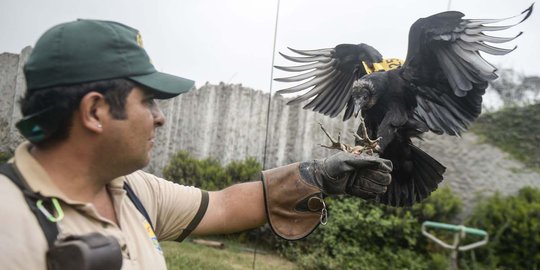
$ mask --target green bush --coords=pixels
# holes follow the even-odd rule
[[[262,169],[262,165],[255,159],[250,157],[242,161],[233,161],[224,167],[220,164],[218,160],[213,158],[209,158],[200,160],[193,157],[186,151],[178,151],[171,159],[169,163],[163,171],[164,177],[169,180],[184,185],[195,186],[208,191],[223,189],[233,184],[250,181],[257,180]],[[231,234],[222,237],[229,240],[234,239],[235,241],[244,242],[248,239],[253,238],[249,235],[256,234],[257,230],[253,230],[247,232]]]
[[[414,215],[420,222],[427,221],[434,221],[446,223],[451,223],[459,213],[461,213],[463,205],[461,199],[453,193],[449,187],[441,187],[421,203],[414,205],[412,209]]]
[[[302,241],[291,242],[277,239],[266,226],[255,232],[265,247],[276,246],[283,255],[295,261],[301,267],[307,269],[415,269],[448,269],[448,254],[434,248],[421,234],[420,228],[423,221],[430,220],[445,222],[451,222],[461,210],[461,200],[448,188],[441,188],[422,203],[410,208],[393,208],[366,202],[356,198],[326,198],[330,209],[328,225],[320,227],[311,235]],[[187,152],[181,151],[174,156],[164,171],[164,176],[168,179],[182,184],[198,186],[208,190],[221,189],[233,183],[256,180],[262,167],[254,158],[249,158],[243,161],[235,161],[223,167],[214,159],[196,160]],[[254,237],[244,233],[231,236],[240,240]]]
[[[207,190],[217,190],[225,188],[235,183],[244,182],[256,179],[262,167],[254,158],[248,158],[243,161],[233,161],[224,168],[217,159],[209,158],[200,160],[193,157],[186,151],[178,151],[171,159],[169,163],[163,171],[164,178],[180,184],[194,186]]]
[[[226,174],[231,178],[233,182],[245,182],[250,181],[257,180],[262,169],[262,166],[255,158],[249,157],[242,161],[233,161],[228,164],[225,168]]]
[[[412,208],[392,208],[378,205],[354,198],[345,198],[327,199],[330,211],[329,221],[326,226],[320,226],[314,233],[304,240],[295,242],[289,242],[281,241],[281,250],[284,255],[296,261],[304,269],[371,269],[375,270],[384,269],[448,269],[448,263],[447,254],[429,253],[438,251],[429,249],[427,240],[421,235],[421,223],[427,219],[445,222],[454,219],[461,209],[461,200],[447,188],[442,188],[432,194],[430,198]]]
[[[473,264],[476,260],[481,263],[488,266],[486,269],[540,269],[540,189],[529,187],[525,187],[520,190],[517,195],[504,197],[497,193],[491,197],[485,199],[480,202],[475,209],[469,223],[472,226],[486,230],[490,236],[490,241],[487,247],[475,251],[475,259],[468,255],[463,259],[463,264]]]

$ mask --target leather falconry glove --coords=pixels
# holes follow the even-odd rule
[[[326,223],[326,207],[323,200],[323,195],[335,195],[346,194],[366,199],[373,199],[376,195],[384,193],[391,180],[392,163],[388,160],[364,154],[353,154],[345,152],[339,152],[327,158],[292,164],[261,172],[264,189],[265,204],[268,221],[274,233],[287,240],[296,240],[306,237],[321,223]]]

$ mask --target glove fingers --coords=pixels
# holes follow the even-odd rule
[[[316,160],[310,163],[314,166],[305,167],[300,166],[302,173],[302,167],[307,169],[304,171],[309,171],[314,175],[313,179],[316,186],[320,187],[323,192],[327,194],[341,194],[345,193],[366,199],[374,198],[376,195],[385,193],[391,181],[392,162],[388,160],[364,154],[353,154],[344,152],[340,152],[329,157],[323,160]]]
[[[373,182],[368,179],[364,178],[358,178],[356,182],[358,183],[353,184],[352,189],[355,190],[360,189],[369,192],[377,194],[381,194],[385,193],[387,189],[386,185],[381,185]]]
[[[373,156],[365,154],[353,154],[344,152],[340,152],[324,160],[323,165],[327,174],[333,178],[340,176],[344,173],[366,168],[375,169],[384,172],[392,172],[392,164],[390,160],[383,159]]]
[[[391,181],[391,175],[383,173],[378,171],[368,170],[367,172],[365,171],[356,172],[350,175],[349,183],[347,189],[352,193],[368,193],[376,195],[385,193],[387,189],[387,185],[389,185]]]
[[[376,157],[364,154],[360,154],[362,155],[355,155],[358,157],[348,161],[347,164],[348,164],[355,169],[361,169],[366,168],[375,169],[384,172],[391,172],[393,167],[391,161],[389,160]]]
[[[378,161],[380,161],[379,166],[377,169],[380,171],[384,172],[389,173],[393,170],[393,165],[391,161],[387,159],[384,159],[378,158]]]
[[[368,168],[378,170],[384,172],[391,172],[392,170],[392,161],[389,160],[367,155],[366,155],[361,159],[357,159],[353,160],[353,164],[350,165],[355,166],[355,168]]]
[[[385,172],[377,170],[365,169],[364,170],[358,171],[355,173],[361,178],[366,179],[376,184],[386,186],[390,184],[392,179],[390,172]]]

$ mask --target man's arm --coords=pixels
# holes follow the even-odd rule
[[[291,164],[262,172],[261,181],[238,184],[217,192],[209,192],[209,198],[208,207],[202,220],[192,233],[196,235],[217,234],[236,232],[257,227],[264,224],[268,220],[273,231],[278,235],[287,240],[297,240],[309,235],[326,216],[326,210],[322,194],[331,195],[347,194],[366,199],[371,199],[385,192],[387,187],[391,182],[392,165],[390,161],[376,157],[363,154],[359,155],[344,152],[340,152],[327,158]]]
[[[258,227],[266,223],[266,217],[262,182],[258,181],[238,184],[234,185],[222,190],[213,192],[209,192],[209,204],[206,212],[202,220],[193,232],[193,235],[224,234],[241,231]]]

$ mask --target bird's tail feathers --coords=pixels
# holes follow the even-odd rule
[[[412,174],[412,182],[414,185],[414,195],[413,202],[419,202],[428,197],[431,193],[437,189],[438,185],[443,179],[443,174],[447,168],[432,157],[423,151],[419,148],[411,144],[412,155],[414,164],[414,170]]]
[[[386,193],[376,198],[376,201],[385,204],[399,207],[410,206],[423,200],[429,196],[433,191],[437,189],[438,185],[442,180],[446,168],[440,163],[432,157],[411,143],[407,145],[410,151],[408,157],[410,168],[396,167],[392,173],[392,182]]]

